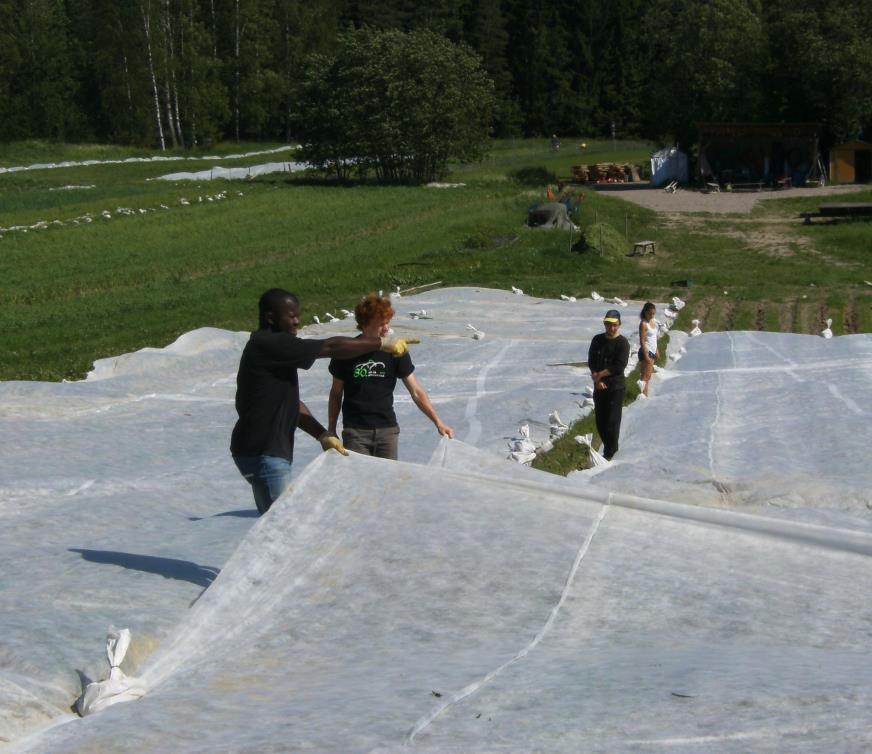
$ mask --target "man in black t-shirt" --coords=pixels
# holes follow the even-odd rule
[[[407,354],[407,341],[403,339],[331,337],[325,340],[303,340],[296,336],[299,321],[299,303],[295,295],[283,289],[274,288],[264,293],[259,300],[259,329],[252,334],[242,353],[237,378],[236,409],[239,417],[232,433],[230,449],[237,467],[252,487],[257,509],[262,515],[284,491],[290,482],[295,430],[298,426],[321,443],[324,450],[334,449],[346,453],[339,439],[324,428],[300,399],[297,369],[309,369],[317,358],[351,358],[378,349],[400,356]]]
[[[591,341],[588,356],[588,364],[594,384],[594,402],[596,426],[602,442],[602,454],[609,461],[618,450],[623,402],[626,390],[624,371],[628,363],[630,346],[626,338],[619,334],[621,318],[619,310],[609,310],[604,317],[605,332],[597,335]]]

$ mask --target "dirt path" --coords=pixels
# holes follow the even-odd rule
[[[715,219],[686,214],[669,212],[663,214],[663,226],[669,228],[678,228],[701,233],[712,232],[736,239],[766,255],[780,257],[788,257],[801,250],[814,254],[819,254],[809,238],[795,232],[798,221],[793,218],[768,216],[761,218],[741,217],[719,218]]]
[[[759,201],[798,197],[820,197],[857,192],[867,188],[854,185],[841,185],[818,188],[799,188],[776,191],[770,191],[739,193],[704,193],[700,191],[682,189],[675,193],[667,193],[661,188],[652,188],[648,183],[635,183],[631,184],[604,184],[592,186],[594,190],[659,212],[672,213],[688,213],[749,214]]]
[[[812,256],[821,264],[840,266],[855,266],[816,248],[812,237],[798,231],[801,223],[795,211],[778,214],[750,215],[757,202],[773,199],[800,197],[822,197],[850,194],[869,189],[855,185],[748,193],[705,193],[685,189],[673,194],[643,184],[613,184],[594,187],[598,192],[628,201],[658,212],[662,226],[698,234],[717,234],[733,239],[749,250],[749,262],[754,256],[787,257],[799,254]],[[838,319],[845,334],[859,332],[860,313],[856,303],[849,297],[844,306],[833,311],[816,289],[809,289],[779,302],[757,301],[754,312],[742,311],[738,301],[698,291],[699,298],[688,296],[690,314],[703,322],[703,329],[732,330],[737,317],[742,315],[744,324],[762,330],[778,321],[777,328],[783,332],[819,334],[829,316]],[[663,252],[667,257],[670,252],[667,244]]]

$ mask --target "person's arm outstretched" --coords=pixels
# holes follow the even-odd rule
[[[378,350],[382,350],[400,357],[408,351],[408,344],[419,343],[418,339],[369,337],[363,336],[356,337],[334,336],[320,341],[320,350],[316,358],[329,358],[348,359],[363,355]]]
[[[435,425],[439,434],[451,438],[455,437],[453,428],[443,423],[431,401],[426,391],[417,380],[413,373],[403,378],[403,382],[408,390],[413,401],[416,405]]]

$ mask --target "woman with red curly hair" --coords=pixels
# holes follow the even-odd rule
[[[344,446],[349,450],[368,455],[397,460],[399,428],[393,407],[393,394],[398,378],[402,380],[416,405],[435,425],[439,434],[453,438],[454,430],[442,422],[427,393],[413,374],[414,367],[408,352],[398,357],[380,349],[351,359],[332,359],[328,368],[333,378],[328,405],[329,432],[336,434],[337,422],[341,409],[343,424],[342,436]],[[394,310],[389,298],[370,293],[359,302],[354,313],[362,337],[383,337],[388,333]]]

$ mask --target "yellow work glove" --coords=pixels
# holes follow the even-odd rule
[[[383,337],[381,340],[381,350],[389,353],[395,356],[401,356],[408,352],[408,344],[419,344],[421,340],[415,339],[393,338]]]
[[[324,451],[335,450],[342,454],[347,456],[348,452],[343,445],[340,439],[334,435],[324,432],[318,439]]]

